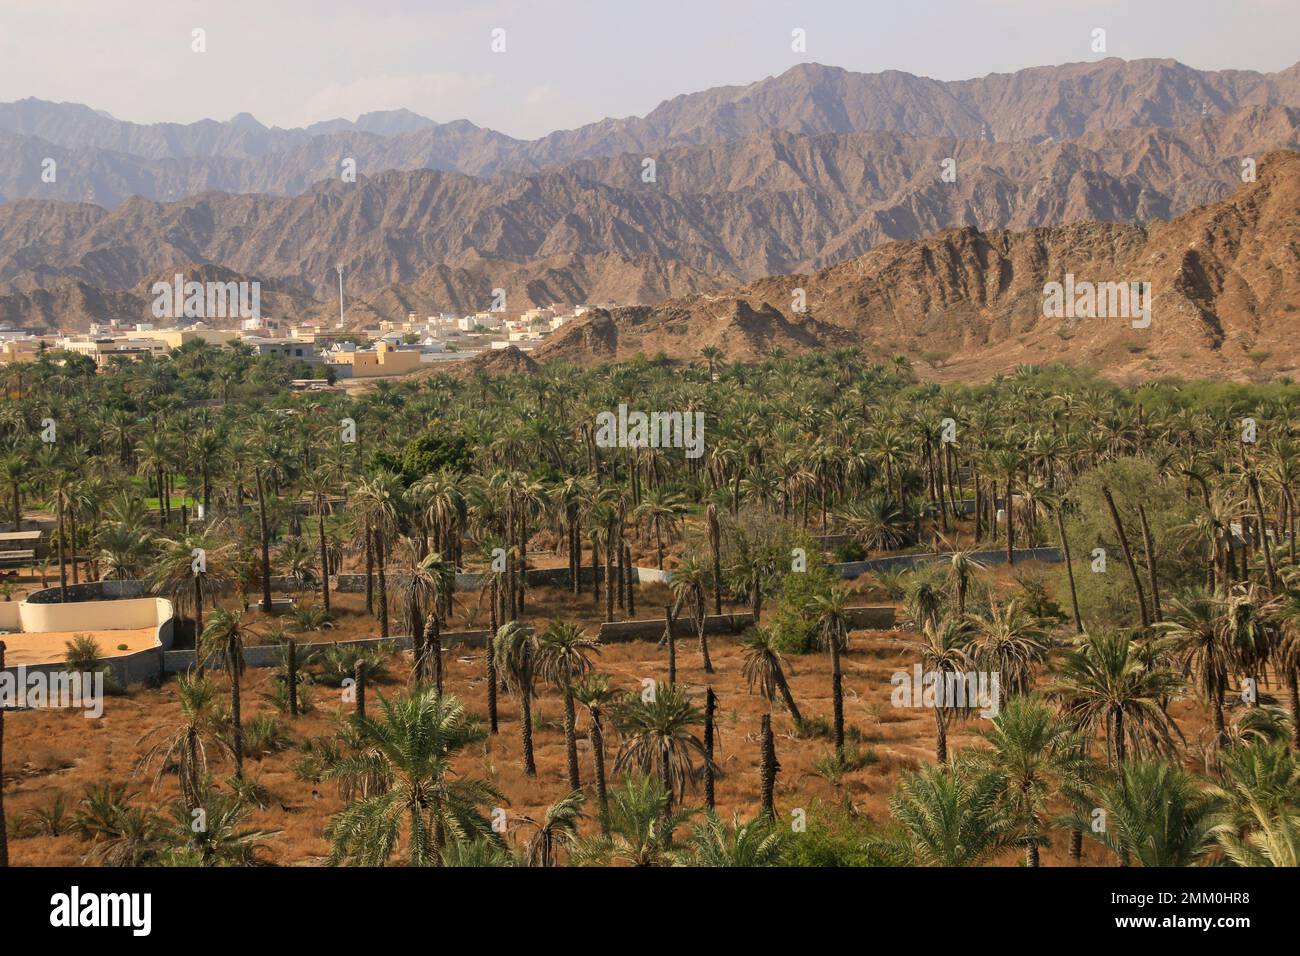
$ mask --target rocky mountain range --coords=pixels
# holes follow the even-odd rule
[[[731,289],[670,300],[654,306],[598,311],[558,332],[535,355],[539,360],[584,362],[626,359],[638,354],[694,361],[710,345],[732,360],[764,359],[779,351],[849,347],[883,359],[899,353],[911,356],[927,377],[977,379],[1021,365],[1063,359],[1134,379],[1172,373],[1241,379],[1256,372],[1291,373],[1300,365],[1300,343],[1293,328],[1300,317],[1300,153],[1278,150],[1261,159],[1257,181],[1171,221],[1140,225],[1089,222],[1019,231],[954,228],[923,239],[886,243],[865,254],[809,274],[769,277]],[[1044,316],[1045,288],[1066,283],[1150,283],[1150,325],[1130,316]],[[802,290],[805,312],[795,309],[797,290]]]
[[[261,281],[264,312],[290,319],[337,315],[337,264],[344,267],[348,324],[437,312],[482,310],[502,288],[511,311],[549,302],[609,302],[641,307],[602,314],[583,326],[590,345],[574,346],[571,332],[555,344],[556,354],[598,356],[640,351],[692,352],[701,334],[694,322],[704,312],[736,335],[731,352],[859,341],[858,307],[830,293],[878,254],[918,239],[930,262],[988,256],[981,242],[1076,227],[1116,236],[1156,235],[1160,224],[1236,198],[1259,158],[1272,149],[1300,149],[1300,65],[1278,73],[1199,71],[1172,61],[1111,59],[945,83],[895,72],[868,75],[808,64],[747,86],[719,88],[669,99],[643,118],[608,120],[525,143],[463,121],[441,124],[407,111],[375,113],[294,130],[264,127],[250,116],[188,124],[131,124],[81,106],[26,100],[0,107],[0,222],[0,322],[28,328],[76,327],[107,317],[148,319],[151,282],[177,273]],[[923,333],[896,336],[899,346],[935,355],[939,373],[999,340],[994,324],[980,338],[936,345]],[[763,284],[793,273],[818,282],[821,309],[794,315]],[[344,155],[357,158],[358,181],[341,181],[337,164]],[[40,182],[41,161],[48,156],[58,163],[55,183]],[[931,282],[923,268],[899,287]],[[869,345],[885,349],[894,339],[871,333]],[[840,319],[828,314],[827,302],[847,309]]]
[[[674,148],[740,140],[773,131],[810,135],[883,132],[912,137],[1026,143],[1059,142],[1106,130],[1182,127],[1253,106],[1300,106],[1300,64],[1274,74],[1246,71],[1200,71],[1173,60],[1106,60],[1029,69],[948,83],[897,71],[868,74],[806,63],[764,80],[676,96],[642,117],[608,119],[525,142],[462,120],[440,123],[405,110],[364,114],[355,121],[333,120],[298,129],[267,128],[246,112],[224,122],[138,124],[118,120],[83,105],[29,99],[0,105],[0,199],[31,198],[93,202],[110,208],[134,196],[167,201],[209,191],[297,195],[319,180],[340,178],[342,159],[353,158],[360,174],[425,168],[480,176],[529,173],[582,160],[631,153],[650,155]],[[42,161],[54,159],[59,173],[51,183],[41,179]]]
[[[1073,142],[1030,145],[914,138],[884,133],[805,135],[769,131],[736,143],[671,149],[659,157],[655,183],[642,182],[640,158],[632,155],[585,161],[525,177],[484,179],[437,171],[388,172],[353,183],[323,182],[297,198],[211,193],[166,204],[135,198],[109,211],[93,204],[22,200],[0,204],[0,282],[51,290],[66,279],[106,291],[132,288],[154,273],[194,263],[212,263],[326,301],[335,293],[337,263],[344,266],[350,301],[374,301],[374,313],[484,308],[493,288],[504,288],[521,305],[574,299],[642,303],[767,275],[817,268],[864,252],[883,241],[919,237],[958,223],[992,230],[1091,220],[1145,222],[1170,217],[1228,194],[1243,174],[1242,163],[1275,146],[1300,147],[1300,110],[1287,107],[1251,107],[1178,129],[1131,129],[1088,134]],[[955,182],[941,178],[946,159],[954,161]]]

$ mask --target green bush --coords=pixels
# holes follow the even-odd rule
[[[811,608],[812,602],[816,597],[829,591],[833,582],[833,575],[823,561],[810,555],[807,572],[787,574],[782,581],[772,613],[771,624],[778,647],[785,653],[805,654],[816,649],[816,622]]]

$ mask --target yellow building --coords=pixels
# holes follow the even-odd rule
[[[340,351],[329,360],[335,364],[351,365],[353,378],[401,375],[420,368],[422,364],[420,351],[412,350],[398,350],[383,342],[378,342],[373,350]]]
[[[169,349],[177,348],[190,341],[200,340],[215,346],[220,346],[233,341],[239,338],[239,332],[232,330],[204,329],[187,329],[183,330],[167,330],[151,332],[147,334],[165,343]]]
[[[130,335],[76,339],[66,338],[55,347],[64,351],[88,356],[94,360],[97,367],[102,367],[115,358],[138,360],[146,356],[158,358],[165,357],[169,350],[165,342],[156,337],[156,333],[138,333]]]

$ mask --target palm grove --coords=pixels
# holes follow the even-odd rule
[[[980,386],[921,384],[904,358],[875,364],[848,350],[724,367],[716,353],[689,367],[642,359],[588,370],[554,363],[533,374],[444,376],[376,386],[357,396],[291,394],[286,364],[194,342],[165,358],[95,369],[52,356],[4,370],[0,470],[13,525],[38,509],[53,521],[52,557],[38,573],[57,588],[100,579],[139,579],[174,602],[201,649],[195,669],[178,677],[176,722],[140,745],[154,781],[175,780],[174,805],[157,815],[121,785],[88,791],[65,822],[44,811],[7,820],[9,840],[63,825],[85,838],[89,859],[138,864],[252,863],[267,860],[272,833],[245,821],[267,797],[245,763],[268,748],[296,748],[301,779],[336,786],[344,808],[323,823],[333,863],[439,865],[967,865],[1020,859],[1033,867],[1053,845],[1078,860],[1091,840],[1106,861],[1127,865],[1295,865],[1300,817],[1300,584],[1295,549],[1297,454],[1288,424],[1300,394],[1289,382],[1253,386],[1161,381],[1126,390],[1075,369],[1030,367]],[[929,673],[997,672],[1002,695],[993,720],[944,702],[933,707],[935,760],[902,770],[883,820],[857,814],[848,798],[794,829],[776,799],[781,747],[821,748],[818,771],[838,784],[873,758],[845,714],[844,662],[854,655],[855,608],[868,597],[902,607],[904,627],[888,639]],[[563,721],[565,784],[545,813],[497,825],[508,795],[462,768],[506,729],[518,735],[523,773],[537,774],[532,737],[540,707]],[[601,643],[574,619],[536,613],[535,587],[564,588],[590,621],[660,618],[667,679],[648,688],[621,686],[601,668]],[[715,812],[718,687],[725,678],[767,703],[758,728],[760,799],[744,813]],[[668,448],[598,448],[595,416],[620,404],[706,414],[706,454],[696,461]],[[334,574],[356,575],[377,637],[411,636],[411,649],[298,653],[294,637],[329,627]],[[466,603],[481,610],[486,639],[470,652],[483,669],[472,698],[445,679],[449,622]],[[275,674],[275,715],[243,720],[244,645],[267,639],[286,648]],[[295,736],[293,722],[319,685],[348,683],[355,704],[327,737]],[[829,715],[797,701],[789,679],[807,654],[829,661]],[[996,580],[979,553],[998,550],[1012,567],[1038,545],[1064,556],[1048,573]],[[908,570],[880,571],[846,587],[829,563],[885,554],[926,554]],[[636,563],[673,570],[668,605],[645,607]],[[539,585],[525,573],[545,553],[568,561],[560,583]],[[709,634],[709,616],[740,611],[755,616],[744,635]],[[711,659],[710,641],[739,641],[744,662],[729,676]],[[257,614],[288,589],[297,599],[285,616]],[[478,572],[479,593],[456,593],[457,572]],[[44,420],[57,422],[57,442],[42,441]],[[1174,713],[1203,715],[1198,732]],[[949,747],[963,728],[976,743]]]

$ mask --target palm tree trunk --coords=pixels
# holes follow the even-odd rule
[[[429,675],[426,671],[431,670],[434,684],[437,693],[441,696],[443,692],[444,679],[439,617],[435,608],[427,615],[424,631],[424,640],[423,653],[425,657],[425,672],[421,677],[426,679]]]
[[[668,660],[668,682],[671,687],[676,685],[676,657],[674,620],[671,607],[665,607],[665,638]]]
[[[940,706],[935,706],[936,732],[936,759],[939,764],[946,764],[948,755],[947,746],[946,719]]]
[[[77,510],[74,506],[68,510],[68,514],[70,549],[70,562],[72,582],[75,585],[79,583],[78,552],[78,539]]]
[[[1214,713],[1214,723],[1216,734],[1216,738],[1221,746],[1226,746],[1228,741],[1224,711],[1224,705],[1225,681],[1221,678],[1216,681],[1217,685],[1212,696],[1212,702]]]
[[[715,614],[722,615],[722,579],[720,545],[720,528],[716,506],[710,502],[706,513],[713,571],[713,582]]]
[[[330,572],[324,521],[324,513],[321,509],[318,513],[318,538],[319,560],[321,572],[321,587],[322,607],[327,616],[330,612]]]
[[[761,720],[761,801],[762,811],[770,820],[775,820],[774,791],[779,764],[776,757],[770,713],[763,713]]]
[[[1144,631],[1149,630],[1151,622],[1144,591],[1132,553],[1120,517],[1109,488],[1102,486],[1102,492],[1112,517],[1116,530],[1118,539],[1136,591],[1140,615],[1141,624]]]
[[[386,640],[389,636],[389,620],[387,594],[385,542],[381,531],[376,529],[374,533],[375,537],[374,549],[376,568],[376,600],[378,607],[380,626],[380,637]]]
[[[612,578],[614,545],[615,537],[612,519],[607,528],[607,534],[604,558],[605,617],[606,622],[612,622],[614,618],[615,585]]]
[[[1143,541],[1144,552],[1148,567],[1148,579],[1151,590],[1151,595],[1153,618],[1155,622],[1160,622],[1162,618],[1162,610],[1159,594],[1157,569],[1154,545],[1144,506],[1139,504],[1138,509],[1140,525]]]
[[[1008,470],[1005,492],[1006,531],[1006,552],[1008,565],[1014,565],[1014,522],[1013,489],[1014,477],[1013,472]]]
[[[532,711],[531,701],[532,689],[530,651],[525,647],[523,667],[524,677],[520,694],[521,699],[520,710],[520,727],[525,773],[529,776],[536,776],[536,767],[533,744]]]
[[[65,551],[64,512],[64,501],[63,492],[60,488],[56,493],[58,536],[58,551],[60,590],[60,603],[67,603],[67,575]]]
[[[564,729],[570,790],[578,790],[581,786],[577,753],[576,738],[576,722],[574,700],[571,688],[566,687],[564,695]]]
[[[1056,516],[1059,536],[1066,567],[1073,615],[1076,627],[1076,633],[1082,634],[1084,630],[1082,625],[1068,539],[1066,534],[1061,506],[1056,507]]]
[[[711,660],[706,633],[706,596],[701,586],[697,591],[694,616],[696,621],[699,649],[701,654],[703,670],[707,674],[715,673]]]
[[[194,635],[196,649],[203,630],[203,618],[202,605],[203,599],[202,574],[194,574],[193,579],[194,621],[195,630]]]
[[[365,583],[366,611],[373,616],[374,612],[374,562],[373,539],[369,520],[367,517],[364,528],[365,548],[365,573],[366,579]]]
[[[589,735],[592,748],[595,774],[595,786],[598,808],[599,819],[602,835],[608,837],[609,833],[609,814],[603,741],[603,730],[601,724],[601,716],[599,708],[592,708]]]
[[[1290,694],[1291,712],[1293,723],[1293,749],[1300,752],[1300,668],[1292,667],[1288,674],[1288,681]],[[4,666],[0,662],[0,667]]]
[[[498,733],[497,685],[498,680],[493,650],[493,641],[499,625],[498,609],[499,605],[499,580],[494,576],[491,583],[490,598],[490,630],[487,640],[486,666],[487,702],[490,734]]]
[[[837,761],[842,765],[844,761],[845,740],[843,702],[843,686],[839,634],[832,634],[830,642],[830,649],[832,668],[832,681],[834,732],[834,739]]]
[[[1248,479],[1258,518],[1260,541],[1260,549],[1263,553],[1267,579],[1269,583],[1270,591],[1276,594],[1279,589],[1279,581],[1273,561],[1271,548],[1267,535],[1267,525],[1257,478],[1252,471]]]
[[[617,606],[620,611],[626,611],[626,594],[628,575],[625,563],[625,554],[622,539],[623,530],[622,522],[618,521],[616,525],[617,534],[613,542],[610,546],[614,553],[615,566],[614,570],[617,583]]]
[[[299,715],[298,698],[298,683],[296,642],[290,638],[287,642],[287,689],[289,701],[290,716],[295,718]]]
[[[231,659],[227,662],[230,669],[231,692],[231,712],[233,739],[233,751],[235,767],[235,775],[238,780],[243,780],[243,749],[241,703],[241,689],[237,655],[231,654]]]
[[[706,807],[711,810],[715,808],[714,746],[715,730],[715,718],[717,703],[717,698],[713,689],[710,685],[706,690],[703,741],[706,759],[703,766],[705,798]]]
[[[627,617],[632,620],[635,616],[635,594],[633,574],[634,574],[631,562],[630,544],[624,542],[623,546],[624,566],[627,577]]]
[[[267,614],[273,614],[270,579],[269,532],[266,513],[264,481],[260,467],[255,469],[256,479],[262,564],[261,569],[261,577],[263,612]]]

